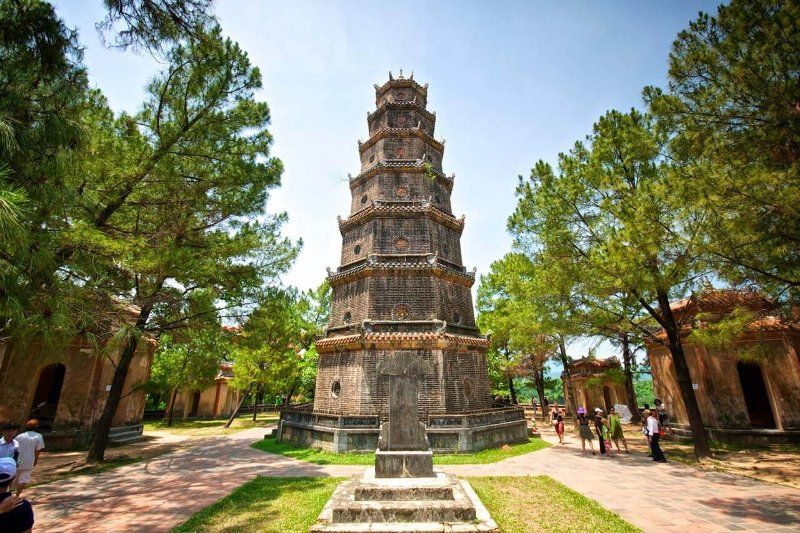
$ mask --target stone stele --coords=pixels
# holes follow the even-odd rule
[[[433,372],[430,363],[408,352],[394,352],[378,363],[377,372],[379,376],[388,376],[389,384],[389,419],[381,425],[376,458],[375,476],[379,478],[400,477],[434,477],[432,453],[426,434],[425,424],[419,421],[418,412],[419,385],[424,376]]]

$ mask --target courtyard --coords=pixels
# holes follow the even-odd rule
[[[545,431],[542,439],[551,446],[491,463],[442,465],[442,470],[468,479],[497,520],[501,532],[603,529],[602,524],[619,524],[610,530],[677,531],[796,531],[800,518],[800,489],[756,480],[744,476],[708,470],[673,461],[663,465],[653,463],[635,443],[635,433],[628,434],[634,453],[607,458],[581,454],[579,440],[568,436],[566,446],[559,446],[553,432]],[[261,451],[253,447],[275,426],[267,425],[214,436],[203,436],[185,448],[101,473],[73,477],[33,488],[28,495],[36,508],[38,526],[45,531],[84,531],[88,522],[97,531],[230,531],[307,531],[339,480],[362,473],[364,465],[319,464]]]
[[[61,532],[491,533],[800,531],[800,67],[800,0],[683,0],[663,3],[410,0],[400,4],[342,0],[0,0],[0,533]]]

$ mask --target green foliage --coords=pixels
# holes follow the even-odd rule
[[[640,406],[646,403],[653,407],[654,403],[654,391],[652,379],[634,379],[634,388],[637,400],[637,402]]]
[[[690,340],[711,350],[734,351],[740,360],[748,362],[761,362],[769,355],[770,351],[769,345],[762,339],[762,333],[757,333],[755,342],[742,343],[737,341],[745,334],[749,332],[749,326],[760,316],[757,312],[741,307],[737,307],[722,316],[699,314],[695,317],[695,324],[689,336]]]
[[[104,37],[110,40],[110,45],[121,48],[146,49],[151,52],[161,51],[170,44],[186,38],[202,39],[204,29],[212,25],[214,20],[211,11],[212,0],[102,0],[107,10],[107,16],[97,24],[97,29],[103,32]]]
[[[167,394],[174,390],[185,391],[202,390],[213,384],[219,369],[220,362],[230,355],[231,346],[218,328],[210,328],[198,331],[192,331],[187,337],[178,341],[170,335],[162,335],[159,340],[159,345],[153,359],[149,389]]]
[[[715,16],[703,13],[678,35],[670,55],[669,90],[666,94],[652,87],[645,90],[645,96],[652,108],[674,133],[672,149],[680,168],[682,202],[701,206],[711,221],[704,228],[703,236],[715,269],[731,283],[755,284],[787,303],[797,303],[800,283],[800,223],[795,210],[800,196],[800,47],[800,3],[796,0],[735,0],[719,7]]]
[[[489,273],[481,276],[477,300],[478,316],[477,323],[484,333],[490,334],[491,345],[488,355],[489,372],[493,385],[494,392],[507,391],[509,378],[533,374],[541,369],[553,349],[552,341],[540,325],[535,314],[535,308],[531,305],[532,283],[535,274],[532,263],[523,254],[511,253],[492,263]]]
[[[586,380],[587,387],[598,387],[609,381],[618,384],[624,384],[626,379],[625,374],[622,369],[616,368],[612,368],[605,371],[600,375],[591,377]]]
[[[563,405],[565,399],[563,387],[563,382],[561,378],[545,378],[545,395],[550,401],[554,401]]]

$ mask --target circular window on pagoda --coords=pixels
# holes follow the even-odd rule
[[[406,124],[408,118],[404,115],[400,115],[396,117],[395,121],[398,126],[402,126]]]
[[[406,100],[406,94],[401,92],[402,93],[397,93],[397,95],[396,97],[398,101],[401,101]]]
[[[395,155],[397,158],[401,158],[405,157],[406,154],[404,148],[400,147],[398,147],[395,151]]]
[[[395,306],[393,314],[395,320],[406,320],[410,317],[411,311],[408,305],[404,304],[399,304]]]
[[[399,251],[404,251],[408,249],[410,244],[408,240],[403,237],[401,237],[396,240],[395,245],[396,249]]]
[[[395,193],[398,198],[404,198],[408,196],[409,191],[407,187],[405,186],[399,186],[395,188]]]
[[[374,162],[375,158],[375,157],[374,153],[369,159],[370,164],[371,163]]]
[[[355,245],[354,249],[354,253],[355,255],[359,255],[361,252],[361,245]]]
[[[362,205],[366,204],[368,200],[368,196],[366,194],[362,196],[360,201]]]
[[[453,323],[456,324],[461,324],[462,318],[459,312],[454,312],[453,317]]]
[[[344,313],[342,322],[346,325],[347,324],[351,323],[352,319],[352,316],[350,311],[348,311]]]
[[[332,383],[331,388],[331,392],[334,397],[339,397],[339,396],[341,392],[341,384],[339,380],[336,380]]]

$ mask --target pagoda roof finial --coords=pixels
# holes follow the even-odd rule
[[[398,79],[404,79],[403,75],[403,71],[404,70],[400,69],[400,73],[398,77]]]
[[[393,76],[391,71],[389,71],[389,80],[392,81],[394,80]]]

